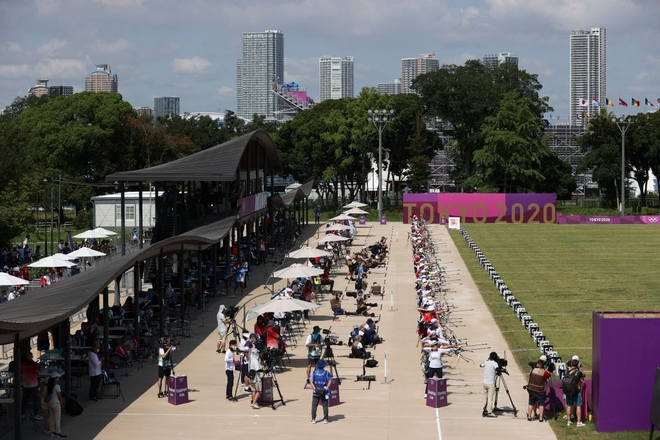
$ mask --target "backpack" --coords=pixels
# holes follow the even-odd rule
[[[567,395],[576,395],[579,391],[579,385],[580,381],[577,372],[579,371],[577,368],[565,373],[563,378],[561,387],[563,392]]]
[[[83,409],[82,405],[75,399],[73,398],[67,398],[65,404],[65,409],[67,413],[73,416],[77,416],[83,413]]]

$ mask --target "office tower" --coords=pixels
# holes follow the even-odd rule
[[[47,95],[49,92],[47,84],[49,80],[50,79],[37,79],[37,85],[36,85],[32,87],[28,90],[28,95],[33,96],[40,96]]]
[[[486,66],[491,67],[495,67],[502,63],[510,63],[518,65],[518,57],[510,52],[500,52],[502,53],[491,55],[485,55],[482,62]]]
[[[70,96],[74,94],[74,87],[72,86],[65,86],[62,85],[58,86],[50,86],[48,87],[49,93],[53,96],[62,96],[66,97]]]
[[[147,115],[154,117],[154,111],[152,108],[144,106],[140,107],[136,107],[135,109],[138,116]]]
[[[405,58],[401,60],[401,93],[412,93],[411,86],[412,81],[419,75],[438,70],[439,68],[439,61],[434,54],[430,53],[428,54],[422,54],[417,58]]]
[[[319,59],[319,72],[320,102],[329,99],[354,98],[354,64],[353,57],[326,57]]]
[[[239,117],[252,121],[254,114],[263,115],[268,119],[274,119],[277,108],[277,97],[272,91],[284,82],[284,48],[283,33],[276,30],[267,30],[263,32],[256,32],[242,33],[242,58],[237,60],[237,108],[236,112]]]
[[[158,98],[154,98],[154,117],[167,116],[169,117],[180,114],[180,97],[160,97]]]
[[[401,93],[401,81],[399,78],[395,78],[393,83],[377,83],[377,91],[381,94],[396,95]]]
[[[583,30],[573,30],[570,36],[570,124],[585,124],[587,118],[597,114],[600,108],[592,104],[593,99],[604,106],[606,95],[606,28],[593,28],[589,31]],[[588,105],[580,105],[585,103]]]
[[[95,64],[97,70],[86,75],[85,82],[85,91],[98,92],[105,92],[118,93],[118,79],[117,75],[111,72],[110,65],[106,64]]]

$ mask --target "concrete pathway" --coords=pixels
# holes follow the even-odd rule
[[[425,406],[424,391],[419,349],[415,347],[417,317],[410,245],[407,241],[408,225],[371,223],[361,227],[353,248],[374,243],[382,236],[387,237],[390,253],[386,268],[373,269],[368,282],[379,281],[386,291],[376,314],[380,314],[379,333],[386,340],[373,351],[380,364],[366,372],[377,377],[368,390],[366,382],[354,381],[362,372],[362,361],[348,358],[349,349],[345,346],[333,346],[339,375],[342,379],[340,390],[341,405],[330,408],[330,424],[310,424],[311,390],[304,389],[306,360],[304,338],[314,324],[329,329],[345,342],[353,325],[362,323],[365,318],[350,316],[333,321],[327,297],[312,318],[296,347],[289,347],[290,361],[285,361],[286,371],[276,376],[286,405],[278,403],[275,411],[268,407],[257,410],[250,408],[248,393],[239,392],[237,404],[224,399],[225,379],[222,356],[214,352],[217,337],[215,317],[219,304],[232,305],[231,299],[219,299],[193,321],[191,338],[182,339],[182,350],[176,353],[176,374],[187,375],[190,403],[176,406],[156,397],[157,366],[146,361],[143,369],[116,370],[125,400],[106,398],[97,403],[86,402],[88,381],[83,378],[83,388],[77,391],[85,410],[79,417],[63,416],[63,431],[71,439],[167,439],[174,438],[197,439],[237,438],[300,439],[306,438],[383,439],[470,439],[474,438],[555,439],[549,425],[526,421],[527,392],[522,389],[527,379],[512,361],[509,365],[510,376],[505,378],[518,411],[518,418],[507,412],[496,419],[482,418],[482,371],[479,366],[492,349],[502,355],[509,350],[495,323],[490,315],[446,230],[439,226],[430,226],[442,263],[447,267],[450,302],[455,305],[456,334],[476,350],[463,353],[474,362],[469,362],[450,356],[445,359],[445,369],[448,380],[448,406],[437,410]],[[257,266],[249,282],[252,289],[239,303],[251,306],[269,299],[269,293],[264,287],[266,270]],[[350,290],[349,281],[344,280],[345,266],[341,266],[336,277],[335,290]],[[34,430],[30,423],[24,422],[24,438],[44,438],[45,434]],[[499,396],[499,407],[511,407],[503,388]],[[317,231],[310,225],[305,231],[310,236]],[[353,298],[345,298],[344,305],[350,308]],[[282,287],[284,281],[279,279],[274,288]],[[308,242],[314,247],[313,235]]]

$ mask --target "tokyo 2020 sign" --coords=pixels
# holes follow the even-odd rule
[[[500,194],[462,193],[427,193],[423,194],[403,194],[403,223],[409,223],[412,216],[416,215],[430,223],[442,223],[449,217],[459,217],[463,223],[555,223],[556,217],[556,195],[547,193],[535,194]]]

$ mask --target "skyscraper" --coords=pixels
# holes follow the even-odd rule
[[[518,57],[510,52],[500,52],[502,53],[491,55],[485,55],[482,62],[485,65],[491,67],[495,67],[502,63],[510,63],[518,65]]]
[[[327,57],[319,59],[319,72],[320,102],[329,99],[354,98],[354,64],[353,57]]]
[[[111,72],[110,64],[95,64],[97,70],[86,75],[85,82],[85,91],[98,92],[105,92],[118,93],[118,79],[117,75]]]
[[[165,116],[169,116],[169,117],[180,114],[180,97],[160,97],[158,98],[154,98],[154,117]]]
[[[584,124],[586,119],[598,113],[600,107],[592,105],[592,99],[595,99],[604,106],[606,95],[606,28],[593,28],[589,31],[581,30],[573,30],[570,37],[570,124]],[[585,100],[587,105],[581,105],[581,100]]]
[[[242,38],[242,58],[237,60],[237,109],[236,114],[240,117],[251,121],[254,114],[263,115],[268,119],[274,119],[277,108],[277,97],[272,91],[276,86],[284,82],[284,50],[283,33],[276,30],[267,30],[263,32],[243,33]]]
[[[401,93],[413,93],[410,87],[413,79],[422,74],[438,70],[440,65],[439,61],[433,53],[422,54],[417,58],[405,58],[401,60]]]

